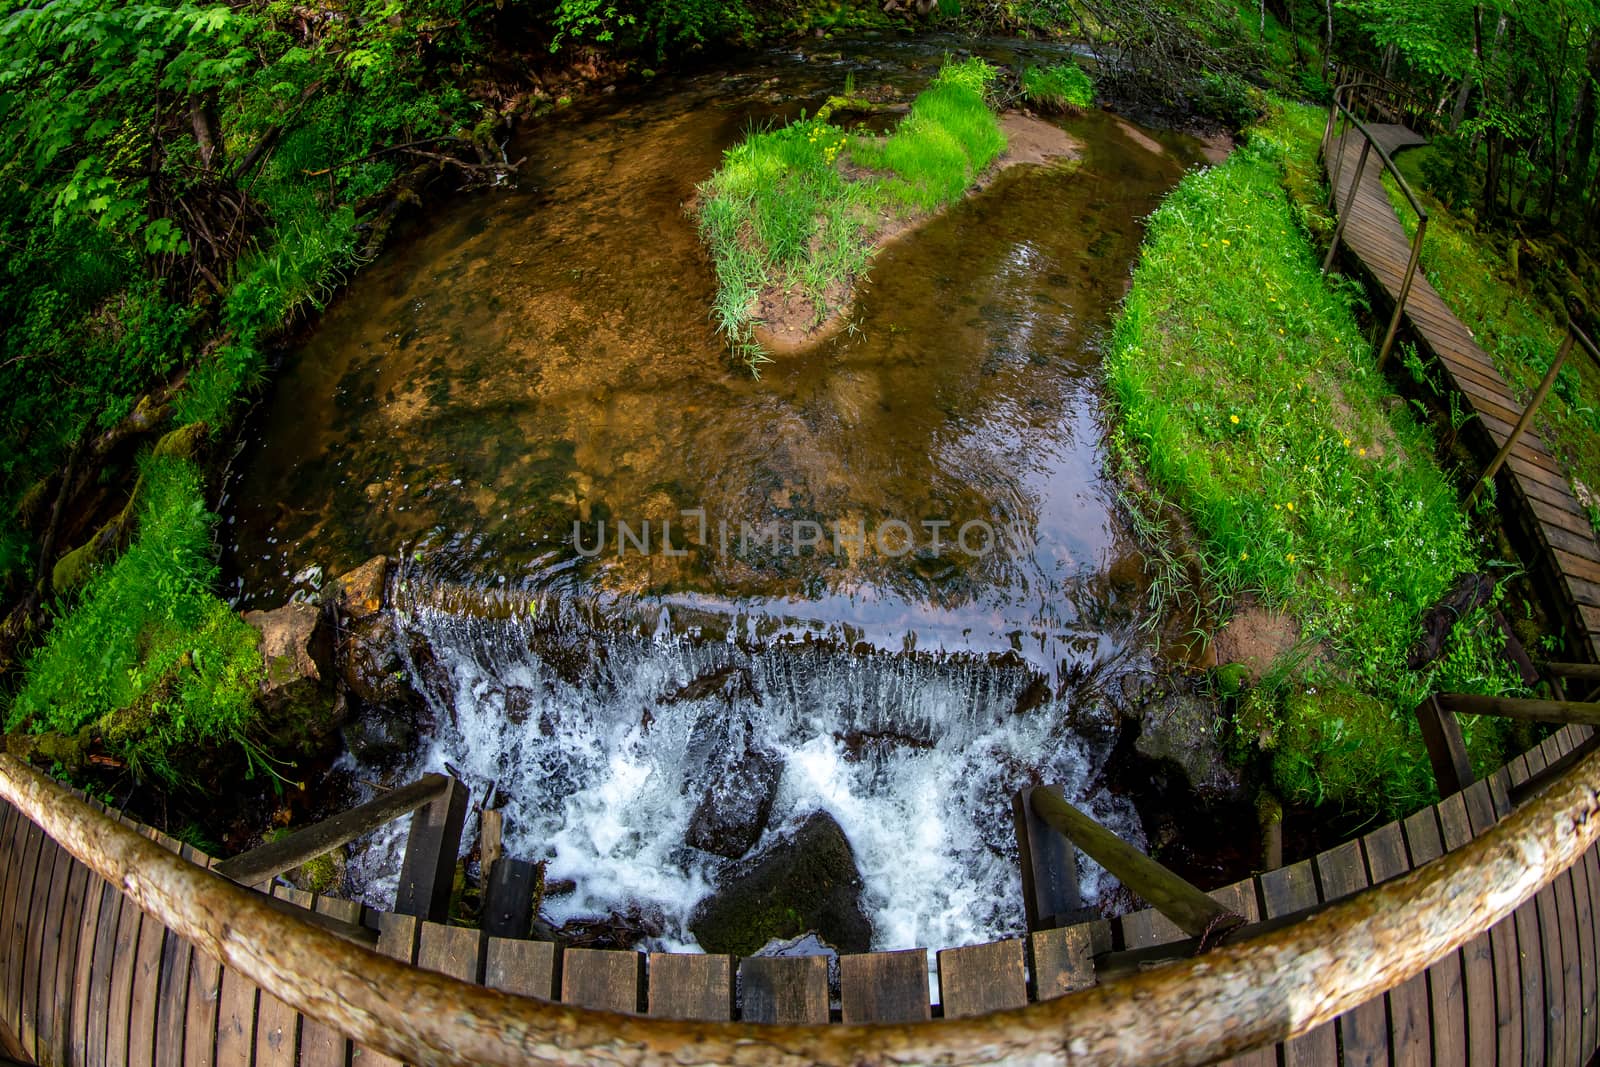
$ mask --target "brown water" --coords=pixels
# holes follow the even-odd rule
[[[878,255],[851,329],[808,353],[767,366],[758,382],[730,361],[707,316],[715,281],[683,205],[750,125],[813,110],[852,73],[859,90],[887,83],[910,98],[960,41],[847,45],[827,55],[772,54],[601,101],[526,129],[510,154],[528,157],[519,188],[448,203],[359,277],[283,370],[243,458],[229,559],[242,603],[267,607],[379,552],[406,556],[392,591],[403,657],[425,640],[427,662],[408,664],[429,705],[413,752],[397,766],[355,766],[355,778],[401,780],[444,768],[504,802],[508,854],[549,861],[549,875],[579,888],[544,905],[556,923],[619,913],[647,916],[653,945],[693,945],[689,916],[728,862],[686,844],[693,813],[746,750],[767,753],[777,767],[768,837],[822,809],[839,821],[857,858],[878,949],[964,944],[1018,932],[1022,921],[1008,804],[1017,786],[1047,780],[1120,834],[1141,840],[1135,809],[1103,777],[1120,719],[1141,698],[1121,681],[1156,669],[1142,622],[1142,567],[1106,479],[1099,348],[1137,252],[1142,218],[1200,155],[1196,142],[1094,114],[1063,121],[1086,152],[1074,166],[1021,167]],[[400,831],[392,826],[352,864],[374,903],[386,899],[398,866]],[[998,536],[987,554],[948,544],[967,523]],[[1023,50],[1009,43],[980,50],[1018,66]],[[832,543],[859,528],[874,544]],[[778,541],[741,536],[775,523]],[[618,521],[636,537],[619,556]],[[635,549],[646,522],[652,552]]]
[[[766,367],[759,381],[731,362],[708,317],[715,279],[683,205],[748,127],[813,109],[851,73],[861,88],[888,83],[910,97],[932,74],[950,42],[864,45],[819,56],[772,55],[744,68],[703,73],[547,120],[525,131],[509,152],[528,156],[518,190],[460,198],[363,273],[282,372],[236,493],[233,562],[242,603],[264,606],[283,600],[310,567],[333,574],[378,552],[414,551],[426,573],[463,585],[649,601],[839,626],[880,646],[1017,651],[1054,668],[1060,648],[1103,629],[1107,611],[1126,617],[1139,573],[1104,479],[1098,348],[1141,237],[1139,221],[1200,153],[1190,138],[1130,127],[1103,112],[1062,121],[1087,152],[1073,167],[1021,167],[877,257],[850,331],[810,352]],[[1015,44],[978,49],[1019,66]],[[619,554],[618,520],[634,534]],[[663,522],[677,553],[662,552]],[[759,536],[776,522],[781,544]],[[650,554],[637,550],[646,523]]]

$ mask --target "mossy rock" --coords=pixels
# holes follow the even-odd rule
[[[865,952],[871,949],[872,926],[861,905],[862,882],[848,841],[835,819],[819,811],[810,816],[796,831],[771,845],[752,860],[738,866],[725,876],[721,887],[697,907],[689,920],[689,928],[706,952],[749,956],[774,939],[791,939],[813,931],[841,952]]]
[[[1214,677],[1217,695],[1224,698],[1230,698],[1238,696],[1248,684],[1250,679],[1250,668],[1244,663],[1226,663],[1215,668]]]
[[[188,459],[195,459],[209,436],[209,427],[203,422],[194,422],[174,429],[159,439],[153,450],[154,455],[160,457],[174,457]]]

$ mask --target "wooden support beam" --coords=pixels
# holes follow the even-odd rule
[[[480,914],[482,930],[493,936],[524,939],[531,934],[535,896],[542,878],[538,863],[502,857],[490,868],[483,895],[483,906]]]
[[[1077,871],[1077,852],[1069,839],[1051,828],[1032,808],[1030,801],[1034,788],[1030,787],[1017,792],[1013,798],[1013,819],[1018,848],[1027,925],[1029,931],[1053,929],[1076,921],[1082,908]]]
[[[1065,801],[1057,788],[1040,786],[1031,792],[1030,806],[1054,830],[1069,839],[1125,885],[1191,936],[1213,943],[1224,933],[1244,923],[1243,918],[1227,910],[1206,894],[1123,840]]]
[[[468,792],[464,784],[453,778],[447,778],[445,792],[413,814],[401,869],[394,911],[441,923],[447,920],[449,900],[467,811]]]
[[[1442,707],[1437,695],[1429,695],[1417,707],[1415,712],[1429,756],[1439,793],[1442,798],[1462,791],[1476,779],[1458,721],[1454,713]]]
[[[1503,698],[1463,694],[1440,694],[1437,698],[1441,707],[1458,714],[1492,715],[1526,721],[1565,724],[1571,723],[1600,726],[1600,703]]]
[[[327,853],[440,797],[450,782],[444,775],[430,774],[410,784],[383,794],[370,801],[279,839],[216,864],[212,870],[244,885],[253,885],[272,878]]]

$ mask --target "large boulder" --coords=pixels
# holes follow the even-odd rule
[[[782,773],[782,761],[772,753],[749,746],[718,765],[691,817],[685,841],[692,847],[733,859],[743,857],[759,840],[766,827]]]
[[[259,698],[271,729],[286,740],[297,742],[303,747],[313,747],[333,733],[343,719],[343,702],[334,700],[331,683],[332,639],[320,608],[307,603],[290,603],[274,610],[246,612],[243,620],[259,632],[266,671]]]
[[[774,939],[791,939],[812,931],[843,953],[870,952],[873,930],[861,904],[862,882],[850,844],[834,818],[819,811],[808,817],[795,831],[775,841],[757,855],[727,870],[718,889],[694,908],[688,927],[707,952],[749,956]]]
[[[1216,729],[1219,711],[1211,701],[1190,693],[1171,692],[1152,700],[1144,706],[1142,720],[1134,748],[1140,755],[1175,769],[1193,792],[1202,799],[1217,799],[1234,796],[1241,789],[1238,774],[1227,762],[1216,740]]]

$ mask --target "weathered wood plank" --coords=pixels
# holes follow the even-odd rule
[[[83,919],[87,887],[90,877],[86,867],[69,858],[67,895],[64,901],[60,940],[51,990],[53,1025],[52,1052],[43,1062],[53,1067],[64,1067],[70,1060],[72,1045],[72,1007],[79,946],[78,939]]]
[[[300,1016],[293,1008],[263,988],[259,993],[256,1015],[255,1040],[255,1067],[295,1067],[298,1061]],[[280,886],[273,889],[272,895],[309,910],[312,902],[311,893]]]
[[[17,873],[15,894],[10,907],[9,925],[5,932],[8,946],[8,956],[4,976],[3,1000],[0,1004],[0,1015],[11,1033],[16,1036],[22,1032],[21,1008],[23,980],[27,947],[28,919],[33,902],[39,857],[47,840],[37,826],[29,822],[27,826],[20,864]]]
[[[1502,1063],[1521,1063],[1523,1034],[1522,1015],[1530,991],[1521,976],[1522,964],[1517,920],[1513,919],[1498,924],[1489,931],[1495,983],[1497,1062]],[[1475,837],[1487,831],[1496,821],[1493,801],[1487,780],[1483,780],[1464,791],[1462,795],[1471,835]],[[1442,820],[1442,826],[1447,835],[1447,845],[1451,842],[1452,825]],[[1450,810],[1445,804],[1440,806],[1442,817]]]
[[[1214,891],[1211,895],[1226,908],[1250,922],[1257,922],[1261,917],[1257,882],[1252,877]],[[1223,1061],[1223,1067],[1277,1067],[1281,1045],[1268,1045]]]
[[[829,1021],[828,967],[826,958],[821,956],[800,957],[753,957],[740,960],[738,989],[740,1018],[748,1022],[802,1025],[823,1025]]]
[[[1301,861],[1294,864],[1263,873],[1259,879],[1265,917],[1270,919],[1292,914],[1318,904],[1320,900],[1314,870],[1310,861]],[[1332,1024],[1326,1024],[1283,1045],[1284,1067],[1308,1067],[1336,1063],[1338,1054],[1336,1027]]]
[[[1093,955],[1111,950],[1111,927],[1103,919],[1094,922],[1034,932],[1029,939],[1032,956],[1032,972],[1035,999],[1042,1001],[1053,999],[1096,984]]]
[[[1540,892],[1552,899],[1541,913],[1541,923],[1546,914],[1551,914],[1555,923],[1555,941],[1559,957],[1554,973],[1560,998],[1549,998],[1559,1005],[1559,1014],[1551,1017],[1552,1062],[1576,1062],[1580,1060],[1579,1050],[1582,1022],[1581,981],[1572,872],[1569,867]],[[1553,736],[1525,756],[1529,774],[1536,775],[1545,768],[1549,755],[1559,755],[1558,744]],[[1547,945],[1550,931],[1545,931]]]
[[[424,921],[420,926],[417,966],[450,975],[464,981],[477,982],[481,979],[485,947],[482,932],[478,930]]]
[[[843,1023],[882,1022],[886,1023],[922,1021],[930,1018],[929,975],[926,949],[917,949],[840,956],[841,1016]]]
[[[510,938],[527,938],[532,927],[535,891],[538,885],[539,867],[534,862],[501,856],[492,866],[485,884],[481,913],[481,928],[489,935]]]
[[[1369,1067],[1389,1063],[1389,1049],[1387,1015],[1384,997],[1376,997],[1342,1016],[1336,1021],[1340,1037],[1341,1061],[1347,1067]],[[1336,900],[1367,888],[1368,880],[1360,842],[1349,841],[1319,854],[1313,862],[1324,900]]]
[[[412,814],[393,911],[413,915],[435,922],[444,922],[447,918],[449,898],[463,831],[468,801],[467,787],[453,777],[446,782],[445,793]]]
[[[7,813],[4,836],[0,841],[4,848],[3,865],[0,869],[0,972],[9,973],[12,960],[10,940],[11,919],[18,893],[24,851],[30,822],[12,810]],[[3,997],[4,982],[0,980],[0,997]],[[5,1015],[0,1007],[0,1020]]]
[[[1522,990],[1520,1017],[1522,1032],[1522,1062],[1533,1067],[1540,1067],[1547,1062],[1546,1055],[1547,1002],[1552,999],[1555,992],[1546,982],[1546,971],[1537,902],[1536,898],[1525,903],[1514,913],[1513,920],[1516,932]],[[1502,815],[1510,810],[1508,773],[1503,769],[1484,780],[1496,812]]]
[[[1462,953],[1458,951],[1438,960],[1425,974],[1431,1023],[1430,1036],[1434,1063],[1469,1064],[1467,1020],[1468,1012],[1462,966]],[[1444,855],[1444,845],[1436,809],[1429,807],[1414,813],[1403,821],[1402,827],[1409,860],[1413,867],[1419,867]],[[1492,1016],[1484,1033],[1486,1049],[1493,1049]],[[1489,979],[1492,988],[1492,970]]]
[[[1024,942],[1019,939],[1009,939],[983,944],[942,950],[937,955],[940,994],[944,1017],[956,1018],[1023,1006],[1027,1003]]]
[[[106,1062],[109,1067],[126,1067],[131,1036],[131,1012],[135,972],[138,961],[138,949],[145,915],[131,900],[124,898],[120,906],[114,944],[107,1013]],[[123,824],[133,827],[133,821],[125,814],[120,817]]]
[[[414,916],[380,911],[377,916],[380,932],[375,951],[382,955],[408,963],[415,962],[417,955],[421,920]],[[354,1061],[358,1067],[402,1067],[400,1061],[381,1053],[357,1046],[354,1055]]]
[[[574,948],[563,952],[561,981],[563,1002],[601,1010],[631,1013],[639,1013],[642,956],[637,952]]]
[[[167,932],[159,920],[141,912],[138,919],[137,945],[134,956],[129,1017],[127,1067],[150,1067],[154,1063],[156,1019],[160,990],[161,960],[166,948]],[[153,830],[147,830],[147,836],[158,837]]]
[[[88,1061],[95,1064],[108,1063],[108,1031],[112,989],[112,973],[117,951],[117,939],[124,899],[121,893],[109,883],[104,883],[103,897],[99,910],[99,924],[96,934],[90,983],[88,1013]],[[125,1038],[119,1036],[115,1043],[119,1046],[125,1045]]]
[[[183,1060],[185,1019],[192,951],[192,947],[184,938],[167,933],[159,966],[156,1015],[154,1026],[154,1064],[158,1067],[181,1067]],[[161,833],[156,839],[164,847],[187,858],[178,842]]]
[[[73,860],[69,853],[57,846],[52,849],[48,891],[41,920],[35,923],[38,929],[37,969],[32,981],[26,983],[32,990],[35,1024],[33,1054],[35,1063],[49,1063],[57,1047],[57,1026],[54,1010],[55,1000],[53,983],[58,966],[58,956],[66,919],[65,908]]]
[[[73,989],[68,1030],[70,1062],[79,1064],[92,1062],[89,1058],[90,1019],[99,1019],[103,1028],[103,1016],[94,1016],[91,1011],[91,990],[94,962],[100,924],[100,911],[106,900],[108,887],[105,881],[85,871],[84,898],[78,932],[78,948],[74,968]],[[103,1036],[100,1052],[103,1058]]]
[[[648,1015],[665,1018],[726,1021],[732,1019],[734,998],[732,957],[725,955],[651,953],[648,957]]]
[[[1574,922],[1577,944],[1578,998],[1576,1007],[1579,1029],[1577,1038],[1580,1057],[1587,1058],[1594,1053],[1598,1039],[1595,1008],[1596,992],[1596,948],[1594,936],[1593,894],[1590,882],[1594,853],[1592,849],[1570,869],[1573,896]],[[1572,726],[1557,732],[1556,738],[1561,758],[1565,760],[1581,752],[1586,739]]]
[[[335,1029],[314,1019],[302,1017],[300,1028],[300,1046],[299,1061],[300,1067],[344,1067],[350,1058],[352,1044]],[[318,896],[313,907],[318,912],[352,923],[360,923],[362,910],[360,905],[352,901]]]
[[[484,984],[490,987],[547,1000],[555,999],[554,985],[556,954],[556,947],[553,943],[491,937],[487,941]]]
[[[181,1063],[187,1067],[212,1067],[215,1061],[222,966],[205,952],[196,952],[189,941],[178,939],[186,946],[189,960],[186,974],[181,971],[175,974],[175,980],[187,983],[180,1025],[183,1029]],[[189,844],[180,847],[181,856],[198,866],[209,867],[210,859]]]
[[[1427,983],[1426,977],[1420,975],[1392,989],[1388,995],[1391,1055],[1396,1067],[1427,1067],[1431,1062],[1431,1039]],[[1400,824],[1390,823],[1364,836],[1363,844],[1371,884],[1377,885],[1408,873],[1411,866]]]

